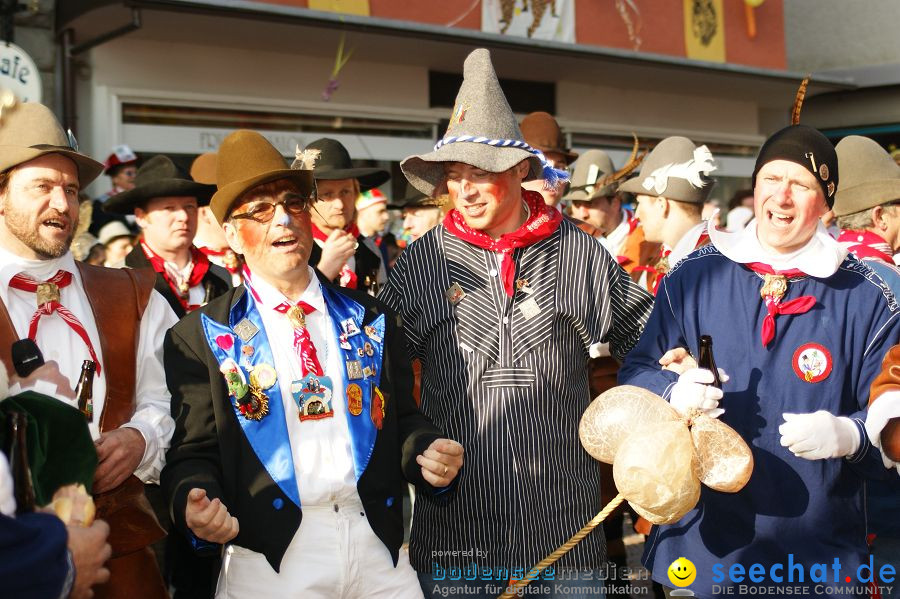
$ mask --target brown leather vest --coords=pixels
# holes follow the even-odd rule
[[[100,418],[100,431],[114,430],[130,420],[135,408],[136,356],[140,320],[147,305],[155,280],[155,273],[145,270],[111,269],[79,263],[78,267],[97,327],[100,338],[102,365],[106,372],[106,394],[103,412]],[[11,345],[18,337],[5,305],[0,301],[0,359],[11,376],[14,372],[11,357]]]
[[[106,395],[99,425],[101,432],[114,430],[130,420],[135,410],[137,351],[140,322],[152,292],[156,276],[151,269],[112,269],[79,263],[77,264],[98,330],[100,341],[100,358],[106,374]],[[115,557],[127,554],[153,543],[164,535],[144,494],[144,486],[137,477],[131,476],[115,489],[96,496],[97,517],[108,521],[111,529],[109,539]],[[0,301],[0,359],[10,374],[14,373],[11,356],[11,345],[18,337],[5,305]]]

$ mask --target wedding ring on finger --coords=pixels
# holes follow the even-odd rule
[[[445,476],[447,475],[449,468],[449,467],[445,465],[444,467],[443,474],[441,475]]]

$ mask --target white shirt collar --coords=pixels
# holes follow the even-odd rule
[[[294,305],[295,303],[285,296],[261,277],[255,275],[252,282],[252,287],[259,298],[261,304],[266,307],[272,309],[284,302]],[[312,268],[308,266],[309,283],[299,299],[300,300],[310,305],[318,311],[325,313],[326,307],[321,285]]]
[[[50,278],[60,270],[65,270],[77,277],[79,276],[73,255],[68,250],[62,257],[45,260],[28,259],[17,255],[0,246],[0,283],[4,288],[8,287],[10,279],[17,274],[24,272],[36,280],[44,281]]]
[[[711,243],[724,255],[731,260],[738,263],[762,262],[771,266],[776,270],[798,269],[811,276],[819,278],[828,278],[836,272],[847,255],[847,250],[839,245],[829,234],[823,224],[819,222],[815,233],[806,245],[798,250],[789,254],[773,254],[765,250],[759,242],[757,235],[757,224],[755,218],[743,229],[732,233],[711,228],[709,232]]]
[[[631,225],[630,221],[631,215],[624,207],[622,210],[622,218],[620,224],[607,235],[603,239],[608,243],[607,248],[614,248],[610,251],[618,252],[624,243],[629,234]]]

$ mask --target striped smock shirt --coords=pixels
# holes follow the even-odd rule
[[[578,437],[579,420],[590,401],[587,374],[590,345],[609,341],[612,355],[620,359],[635,345],[651,311],[652,297],[633,282],[601,245],[565,220],[551,236],[513,253],[518,288],[511,299],[503,289],[497,255],[461,240],[440,225],[404,250],[379,298],[403,316],[410,357],[422,360],[421,408],[446,435],[465,446],[465,464],[450,497],[417,496],[409,553],[413,566],[420,571],[457,566],[528,569],[580,529],[600,508],[600,465],[583,450]],[[605,543],[599,527],[558,563],[557,567],[599,568],[605,562]],[[452,304],[447,291],[458,285],[465,295]]]

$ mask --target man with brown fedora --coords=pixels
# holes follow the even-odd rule
[[[669,269],[685,256],[708,242],[707,223],[701,219],[703,206],[714,184],[710,175],[717,167],[713,156],[705,145],[697,147],[689,138],[675,136],[662,139],[644,160],[638,175],[619,186],[618,191],[636,193],[637,213],[646,241],[662,244],[659,255],[654,266],[639,266],[631,271],[647,272],[646,286],[655,294],[661,279]]]
[[[182,172],[166,155],[157,155],[146,161],[138,171],[135,189],[112,196],[105,205],[105,211],[120,214],[134,214],[142,232],[141,239],[125,260],[125,265],[131,268],[151,268],[157,273],[156,290],[163,295],[179,318],[226,292],[231,287],[230,274],[223,268],[211,263],[208,258],[193,245],[198,223],[198,207],[209,203],[215,186],[195,182]]]
[[[68,250],[78,223],[78,190],[98,176],[102,166],[77,151],[49,109],[39,104],[26,102],[5,116],[0,132],[0,301],[0,358],[10,374],[14,371],[10,345],[20,338],[31,337],[48,360],[42,382],[71,405],[80,404],[100,458],[92,489],[99,517],[109,522],[113,556],[108,565],[111,575],[109,582],[94,589],[97,597],[133,597],[137,588],[144,597],[166,597],[166,590],[149,545],[164,536],[144,494],[144,482],[157,480],[173,425],[161,359],[162,341],[160,333],[176,321],[164,299],[153,291],[150,273],[94,267],[76,262]],[[92,393],[77,402],[72,387],[87,363],[92,364]]]
[[[166,335],[165,360],[176,425],[162,480],[176,524],[201,549],[225,548],[217,592],[218,597],[421,597],[421,592],[402,546],[403,534],[401,500],[408,481],[417,485],[421,497],[449,486],[462,466],[462,447],[442,435],[416,408],[411,395],[412,377],[403,350],[403,334],[399,318],[366,293],[337,287],[318,278],[308,262],[313,243],[310,210],[317,192],[312,166],[314,152],[302,153],[291,169],[276,149],[257,132],[241,130],[227,136],[218,150],[217,189],[210,206],[234,250],[246,257],[245,283],[183,319]]]
[[[364,290],[373,296],[386,281],[387,276],[380,252],[372,239],[362,236],[355,222],[355,204],[360,193],[377,187],[390,180],[389,172],[380,169],[365,167],[354,167],[348,151],[339,141],[329,138],[321,138],[309,144],[305,150],[319,152],[314,171],[317,188],[317,197],[311,211],[312,227],[314,242],[310,259],[310,263],[329,280],[347,288]]]
[[[410,357],[422,360],[421,406],[425,414],[470,450],[452,502],[443,503],[431,497],[417,497],[409,552],[427,597],[486,592],[508,580],[448,581],[447,569],[468,567],[528,570],[583,526],[600,509],[600,469],[578,444],[578,423],[590,400],[586,368],[591,344],[610,341],[612,354],[620,358],[636,343],[652,302],[596,240],[578,230],[536,192],[521,188],[525,179],[543,179],[553,188],[565,175],[525,141],[497,79],[487,49],[478,49],[469,54],[448,129],[432,153],[406,158],[401,164],[405,176],[422,194],[433,198],[448,192],[453,206],[441,223],[403,251],[380,298],[403,316]],[[600,569],[605,563],[604,536],[597,530],[557,563],[560,568]]]
[[[900,200],[900,167],[880,145],[870,138],[859,136],[847,136],[838,143],[836,148],[842,176],[836,193],[833,211],[840,229],[839,243],[878,273],[896,294],[900,293],[900,270],[894,265],[893,256],[900,248],[900,208],[896,205]]]
[[[549,164],[562,170],[568,169],[569,165],[578,158],[578,154],[567,148],[565,138],[557,121],[551,114],[541,111],[529,113],[521,122],[520,127],[524,141],[534,148],[541,151]],[[565,181],[561,181],[559,185],[547,186],[542,179],[523,181],[523,188],[540,193],[547,204],[562,209],[559,205],[566,188]]]

